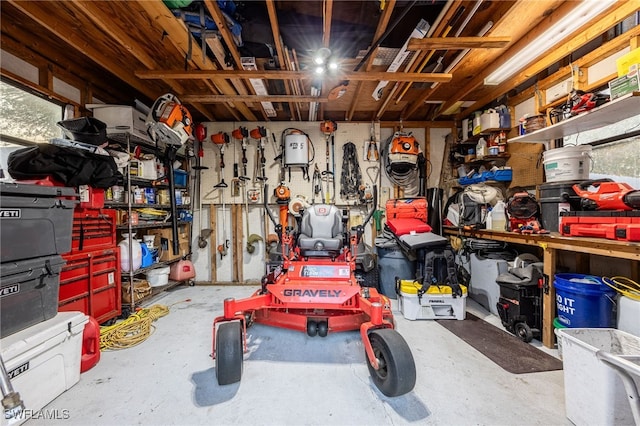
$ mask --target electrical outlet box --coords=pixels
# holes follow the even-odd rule
[[[573,82],[572,78],[569,78],[553,86],[546,90],[546,102],[549,103],[554,101],[564,96],[567,96],[573,89]]]

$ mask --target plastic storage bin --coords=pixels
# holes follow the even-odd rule
[[[424,294],[418,297],[418,290],[422,287],[421,284],[410,280],[400,280],[398,302],[399,308],[405,318],[409,320],[430,319],[449,319],[464,320],[466,315],[466,308],[467,288],[461,284],[462,296],[453,298],[451,287],[431,285]]]
[[[554,284],[556,291],[556,304],[559,321],[564,325],[571,328],[609,328],[615,326],[615,305],[616,291],[604,284],[600,277],[580,274],[562,273],[555,275]]]
[[[11,261],[65,253],[71,251],[71,245],[73,214],[77,201],[74,188],[0,182],[0,227],[1,231],[0,246],[0,263]]]
[[[146,272],[146,276],[147,280],[152,287],[158,287],[163,286],[168,284],[169,277],[170,271],[170,266],[162,266],[164,267],[155,268]]]
[[[381,290],[383,294],[392,299],[396,299],[396,278],[413,280],[415,278],[416,262],[408,259],[401,250],[398,245],[394,247],[376,247],[378,258],[378,264]]]
[[[0,337],[5,337],[36,324],[54,317],[58,311],[58,301],[60,277],[60,272],[65,262],[61,256],[55,255],[46,257],[3,263],[0,270]]]
[[[80,375],[83,330],[88,320],[87,316],[79,312],[64,312],[49,320],[38,324],[0,340],[0,351],[14,390],[19,393],[27,409],[33,413],[40,410],[79,381]],[[21,419],[13,419],[10,424],[16,425],[28,420],[26,416]],[[3,417],[2,424],[7,424]]]
[[[619,330],[608,328],[566,328],[554,330],[562,346],[565,394],[566,417],[576,425],[633,425],[634,421],[629,400],[621,379],[615,371],[597,358],[596,353],[601,350],[617,356],[627,356],[637,365],[640,361],[640,338]],[[640,377],[634,377],[636,387],[640,386]]]

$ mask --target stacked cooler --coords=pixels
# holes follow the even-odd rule
[[[119,249],[116,244],[116,210],[103,209],[104,201],[104,190],[86,187],[80,191],[80,205],[73,211],[71,251],[61,257],[67,262],[62,268],[60,276],[59,311],[80,311],[94,318],[101,324],[116,318],[121,315],[121,282]]]
[[[77,203],[74,188],[26,184],[19,184],[0,182],[0,355],[13,388],[21,396],[25,407],[32,411],[40,409],[79,380],[82,339],[82,333],[88,318],[80,312],[58,313],[58,300],[61,270],[66,262],[60,254],[70,251],[74,207]],[[11,419],[10,424],[17,424],[27,420],[23,412]]]

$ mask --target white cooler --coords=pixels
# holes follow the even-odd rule
[[[8,421],[1,415],[1,425],[18,425],[28,420],[27,413],[33,414],[44,407],[65,391],[77,383],[80,378],[80,366],[82,351],[82,339],[84,327],[89,318],[81,312],[60,312],[54,318],[37,324],[0,340],[0,352],[14,390],[19,393],[26,409],[22,417]]]

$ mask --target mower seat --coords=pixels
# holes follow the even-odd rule
[[[300,228],[300,234],[298,238],[298,243],[302,256],[334,256],[338,254],[343,245],[343,224],[342,211],[333,205],[320,204],[312,206],[304,211],[301,221]]]

